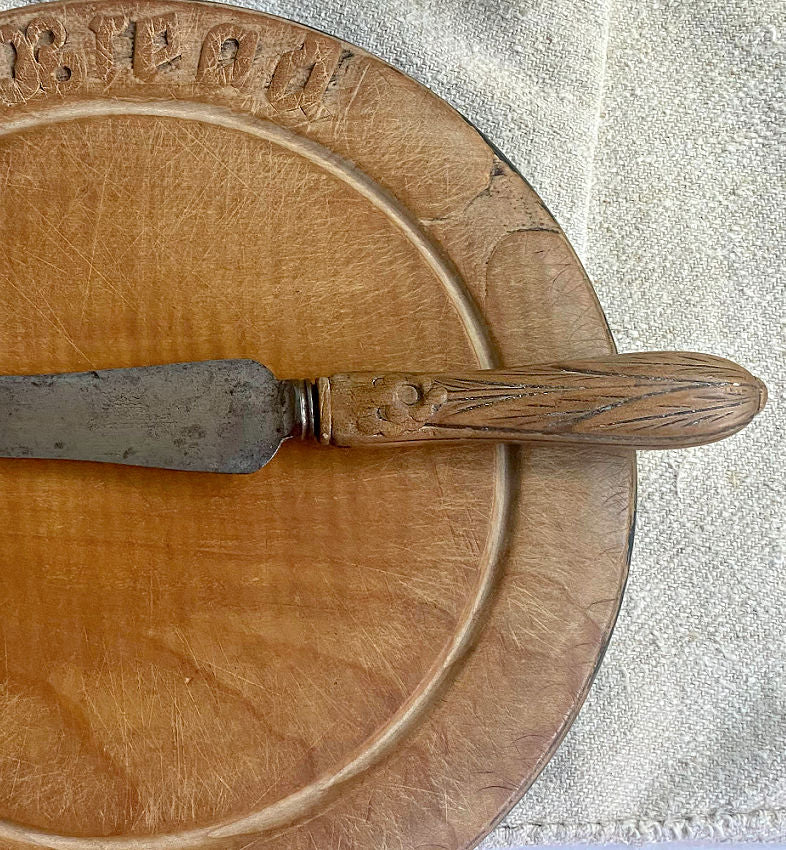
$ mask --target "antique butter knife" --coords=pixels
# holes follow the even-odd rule
[[[311,380],[278,380],[267,368],[250,359],[232,359],[62,374],[0,377],[0,457],[86,460],[191,471],[251,473],[268,463],[284,440],[293,436],[342,447],[409,443],[415,441],[485,441],[591,444],[642,449],[686,447],[716,441],[741,429],[765,406],[765,385],[739,365],[718,357],[694,353],[656,352],[628,354],[517,368],[433,374],[358,372]]]

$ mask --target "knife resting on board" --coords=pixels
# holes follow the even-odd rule
[[[95,461],[194,471],[250,474],[271,460],[283,440],[293,436],[342,447],[436,441],[490,441],[519,443],[590,444],[641,449],[668,449],[699,445],[727,437],[747,425],[766,403],[766,386],[742,367],[722,358],[696,353],[656,352],[617,355],[516,368],[425,374],[413,372],[356,372],[309,380],[278,380],[265,366],[248,359],[217,360],[62,374],[0,377],[0,457],[47,458]]]

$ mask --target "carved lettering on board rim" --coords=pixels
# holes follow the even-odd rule
[[[0,45],[5,48],[4,71],[0,77],[0,99],[8,105],[25,102],[37,94],[62,94],[69,88],[79,85],[84,80],[84,59],[75,51],[64,48],[66,41],[66,31],[62,22],[56,18],[48,15],[34,18],[24,29],[8,25],[0,26]]]
[[[338,64],[340,56],[340,46],[309,34],[299,49],[285,53],[278,62],[268,90],[268,98],[272,104],[281,111],[287,111],[299,108],[309,117],[313,117],[317,112],[328,84]],[[297,82],[302,76],[302,82]]]
[[[171,14],[143,19],[136,23],[133,56],[133,72],[139,79],[150,80],[160,71],[168,67],[177,67],[173,64],[182,57],[180,45],[180,32],[176,15]]]
[[[63,20],[53,15],[38,16],[25,25],[9,24],[0,27],[0,101],[9,106],[26,102],[37,96],[62,95],[82,89],[86,84],[134,86],[149,83],[176,87],[187,86],[240,89],[278,113],[300,112],[309,122],[325,115],[324,98],[343,59],[349,56],[335,40],[305,30],[299,46],[282,48],[278,56],[263,52],[264,32],[232,21],[211,25],[194,40],[192,26],[177,11],[156,15],[133,18],[124,13],[94,14],[85,27],[86,32],[68,33]]]
[[[245,28],[233,23],[215,25],[208,33],[202,45],[197,75],[197,79],[203,83],[224,86],[231,85],[239,88],[246,82],[252,69],[259,37],[256,31]]]

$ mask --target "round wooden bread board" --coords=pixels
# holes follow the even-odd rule
[[[3,657],[0,690],[0,846],[70,848],[368,849],[473,847],[524,792],[557,745],[582,701],[613,626],[626,573],[634,501],[635,459],[631,451],[474,446],[340,450],[289,441],[270,465],[252,476],[220,476],[73,462],[0,460]],[[0,14],[0,372],[8,374],[72,371],[230,357],[257,358],[283,379],[362,369],[438,371],[607,354],[614,346],[591,285],[566,239],[534,192],[456,112],[429,91],[365,52],[304,27],[252,11],[197,2],[104,2],[28,6]]]

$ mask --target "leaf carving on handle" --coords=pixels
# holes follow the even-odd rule
[[[391,374],[372,379],[374,406],[368,408],[359,416],[357,424],[358,430],[365,435],[381,435],[393,437],[420,429],[425,423],[447,400],[448,394],[445,387],[429,378],[418,377],[398,374]]]

